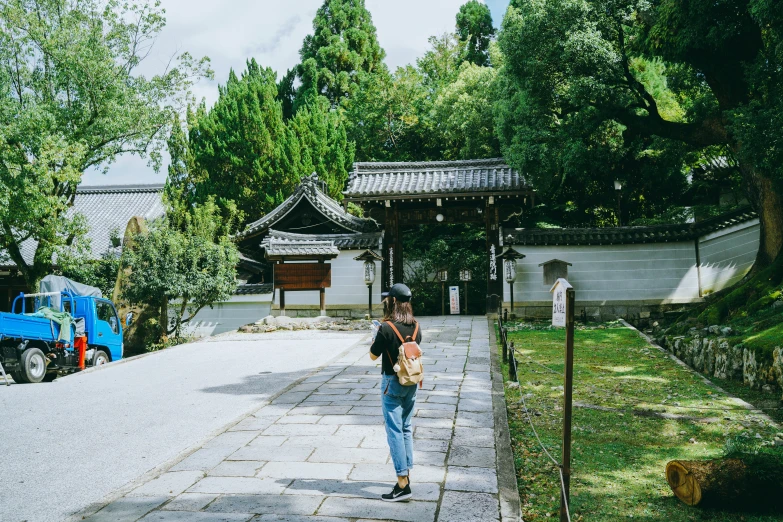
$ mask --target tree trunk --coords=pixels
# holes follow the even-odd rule
[[[780,254],[783,247],[783,199],[774,181],[751,168],[741,168],[748,187],[748,195],[752,205],[759,215],[760,225],[760,241],[754,271],[764,268],[772,264]]]
[[[670,461],[666,467],[666,478],[673,492],[681,501],[690,506],[715,507],[728,507],[756,511],[780,510],[779,498],[783,493],[783,484],[772,478],[762,464],[755,462],[749,464],[738,458],[723,458],[706,461],[692,461],[678,460]]]
[[[168,313],[168,297],[163,295],[162,302],[160,308],[159,327],[160,325],[160,342],[165,343],[168,339],[168,334],[167,336],[169,320]]]

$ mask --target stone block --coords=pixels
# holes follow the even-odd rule
[[[389,492],[393,486],[394,480],[385,483],[372,481],[363,482],[340,480],[296,480],[285,490],[284,495],[321,495],[364,498],[368,498],[378,500],[381,495]],[[414,486],[414,495],[417,500],[437,501],[440,494],[440,485],[435,483],[425,483],[417,482]]]
[[[334,497],[328,497],[319,509],[319,515],[337,516],[353,518],[365,518],[391,520],[403,522],[434,522],[437,503],[433,502],[414,501],[403,503],[388,503],[373,499]]]
[[[364,437],[360,436],[343,436],[327,435],[325,436],[307,436],[289,437],[283,445],[283,447],[290,446],[303,446],[313,448],[358,448]]]
[[[190,455],[171,468],[171,471],[186,471],[197,470],[206,471],[215,467],[227,457],[237,450],[233,447],[221,447],[217,447],[200,449]]]
[[[351,472],[349,476],[349,480],[356,481],[376,481],[393,484],[396,475],[393,465],[383,465],[357,464]],[[443,482],[446,471],[445,467],[421,465],[415,465],[411,473],[412,481],[414,485],[419,482],[434,483]]]
[[[332,425],[322,425],[318,424],[314,425],[283,425],[275,424],[264,430],[263,435],[284,435],[288,436],[305,435],[333,435],[339,427]]]
[[[414,438],[419,439],[432,439],[449,440],[452,435],[452,430],[448,429],[427,428],[421,427],[416,427],[414,433]]]
[[[161,509],[175,511],[200,511],[217,497],[219,495],[213,494],[183,493],[164,505]]]
[[[282,424],[314,424],[318,422],[323,416],[317,415],[295,415],[289,414],[284,416],[277,420],[277,423]]]
[[[492,468],[496,467],[496,454],[494,448],[487,448],[467,446],[461,446],[453,445],[450,452],[448,462],[450,466],[477,467]]]
[[[376,415],[336,415],[324,416],[318,423],[322,425],[366,425],[383,424],[383,418],[380,411],[376,410]]]
[[[499,505],[497,499],[492,495],[484,493],[471,493],[451,491],[446,491],[443,496],[437,522],[473,522],[477,521],[488,522],[500,520]]]
[[[318,448],[308,459],[309,462],[336,463],[346,463],[350,464],[367,463],[376,463],[380,464],[385,463],[389,452],[372,449],[342,448]]]
[[[206,449],[220,447],[239,449],[240,447],[244,446],[254,439],[257,435],[256,433],[239,431],[234,432],[226,432],[217,436],[204,445],[203,448]]]
[[[168,472],[140,486],[132,491],[128,496],[157,496],[164,495],[173,497],[179,495],[199,480],[204,477],[203,471],[179,471],[175,472]]]
[[[349,522],[349,520],[345,518],[326,517],[316,516],[286,515],[273,515],[263,515],[253,518],[251,522]]]
[[[493,468],[465,467],[449,466],[446,480],[445,489],[450,490],[467,491],[489,493],[498,493],[496,470]]]
[[[353,464],[328,463],[310,462],[270,462],[262,468],[258,474],[258,477],[268,477],[276,479],[346,479],[351,471]]]
[[[154,497],[127,497],[121,498],[111,503],[96,513],[84,519],[90,522],[134,522],[147,513],[156,508],[168,500],[169,496],[156,496]]]
[[[220,497],[207,508],[206,512],[219,513],[228,513],[237,512],[263,514],[292,515],[310,515],[314,514],[319,505],[323,500],[323,496],[295,496],[255,494],[246,494],[244,495],[229,495]]]
[[[208,472],[208,476],[222,476],[245,477],[254,477],[258,471],[266,462],[260,461],[224,461]]]
[[[231,477],[206,477],[190,488],[187,492],[196,493],[211,493],[227,495],[232,494],[266,494],[277,495],[281,494],[290,481],[286,481],[267,478]]]
[[[242,522],[250,520],[253,516],[251,513],[214,513],[196,512],[174,511],[155,511],[140,519],[145,522]]]
[[[227,460],[240,461],[257,461],[280,462],[298,462],[305,461],[312,452],[314,448],[308,447],[283,446],[277,447],[269,447],[258,445],[249,445],[239,450],[230,456]]]

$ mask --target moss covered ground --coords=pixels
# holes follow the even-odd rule
[[[689,311],[678,319],[671,331],[675,333],[684,334],[692,327],[705,327],[713,325],[730,326],[735,331],[729,342],[754,349],[758,361],[771,362],[773,350],[777,347],[783,346],[783,255],[779,260],[771,266],[753,273],[745,280],[737,285],[719,294],[707,296],[705,304]]]
[[[673,496],[664,476],[665,463],[674,459],[707,459],[721,457],[728,438],[744,434],[755,441],[767,441],[783,430],[759,415],[739,406],[731,396],[720,392],[640,338],[635,331],[620,327],[577,330],[575,340],[573,437],[572,520],[597,521],[637,520],[654,521],[728,521],[769,522],[781,520],[780,515],[718,511],[686,506]],[[542,442],[559,461],[561,453],[562,421],[562,395],[565,334],[563,330],[525,330],[509,332],[509,341],[516,341],[519,387],[505,386],[514,455],[525,521],[558,518],[559,497],[558,474],[537,443],[520,399],[525,401]]]

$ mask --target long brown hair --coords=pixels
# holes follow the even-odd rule
[[[391,314],[391,321],[407,325],[412,325],[415,321],[411,304],[410,302],[401,302],[395,299],[394,298]]]
[[[392,320],[393,306],[392,301],[393,300],[387,297],[382,300],[383,310],[383,321],[388,321]]]

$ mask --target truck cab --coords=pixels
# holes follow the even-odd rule
[[[101,297],[76,295],[68,290],[60,292],[29,294],[20,294],[14,301],[11,313],[0,312],[0,363],[19,383],[49,381],[59,376],[79,371],[87,366],[95,366],[119,360],[123,357],[123,330],[113,303]],[[53,297],[58,304],[52,306]],[[27,304],[29,299],[33,299],[28,308]]]

